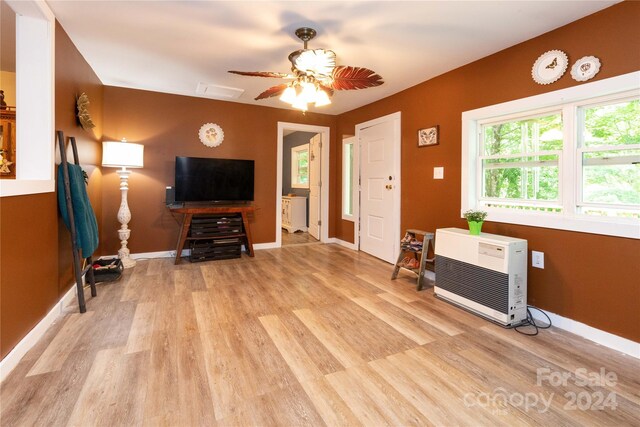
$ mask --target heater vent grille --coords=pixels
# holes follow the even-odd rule
[[[507,315],[509,302],[509,276],[510,275],[438,255],[435,262],[436,280],[438,287]]]

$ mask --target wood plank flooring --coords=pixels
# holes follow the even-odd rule
[[[640,361],[552,327],[535,337],[528,337],[497,326],[435,298],[431,289],[416,293],[414,277],[406,273],[391,282],[392,266],[369,256],[334,245],[315,244],[257,251],[256,257],[174,266],[171,258],[141,261],[117,283],[99,285],[98,297],[89,300],[87,313],[80,315],[72,304],[0,386],[0,426],[88,426],[92,425],[235,426],[393,426],[640,425]],[[597,375],[609,374],[607,381]]]
[[[294,233],[290,233],[283,229],[281,233],[282,237],[282,241],[281,242],[282,246],[297,245],[317,243],[321,243],[318,240],[311,236],[308,232],[304,232],[298,231]]]

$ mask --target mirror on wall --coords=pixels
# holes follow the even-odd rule
[[[16,175],[16,52],[16,15],[13,10],[4,0],[0,0],[0,179],[15,179]]]

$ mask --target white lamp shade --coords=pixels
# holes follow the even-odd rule
[[[118,167],[139,168],[143,168],[143,156],[144,146],[140,144],[116,141],[105,141],[103,144],[103,149],[102,166],[107,167]]]
[[[322,90],[318,90],[316,95],[315,106],[319,107],[331,104],[331,101],[326,91]]]
[[[284,91],[280,98],[280,100],[286,103],[293,104],[296,100],[296,91],[292,86],[288,86]]]
[[[303,111],[307,111],[308,107],[306,102],[301,98],[303,97],[298,97],[298,98],[292,105],[293,108],[299,109]]]

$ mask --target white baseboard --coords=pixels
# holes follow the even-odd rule
[[[553,325],[559,328],[575,334],[614,350],[624,353],[640,360],[640,344],[630,340],[590,326],[580,322],[549,312],[545,310],[545,312],[550,318]],[[547,319],[538,310],[531,310],[532,316],[536,319],[546,323]]]
[[[353,243],[342,240],[334,237],[335,238],[329,238],[326,242],[326,243],[330,243],[337,244],[352,250],[358,250],[357,246]]]
[[[262,243],[254,244],[253,246],[254,250],[261,250],[270,249],[274,249],[279,247],[276,242],[271,242],[267,243]]]
[[[171,251],[162,251],[150,252],[131,254],[130,257],[134,259],[144,259],[167,258],[171,258],[175,257],[176,250]],[[183,256],[187,255],[189,250],[183,250],[182,254]]]
[[[175,249],[170,251],[162,251],[139,253],[133,253],[129,256],[134,259],[144,259],[167,258],[171,258],[175,257]],[[258,243],[253,245],[254,250],[262,250],[279,248],[276,242],[269,242],[267,243]],[[337,243],[350,248],[355,250],[355,246],[351,243],[345,242],[335,238],[329,238],[326,243]],[[183,249],[182,256],[188,256],[190,253],[190,249]],[[116,255],[104,255],[100,257],[100,259],[117,257],[117,253]],[[242,250],[246,250],[243,244]]]
[[[130,254],[130,258],[138,260],[150,259],[165,258],[175,258],[175,250],[170,251],[160,251],[140,253],[134,253]],[[114,255],[104,255],[100,257],[100,259],[111,258],[116,258],[119,256],[116,254]],[[190,249],[183,249],[181,256],[188,256],[190,253]]]
[[[160,251],[140,253],[134,253],[130,254],[130,258],[138,260],[148,259],[167,258],[175,258],[175,249],[170,251]],[[254,244],[254,250],[272,249],[277,247],[275,241],[270,243],[266,243]],[[181,256],[184,257],[190,255],[190,249],[183,249]],[[100,259],[117,257],[119,255],[104,255],[100,257]],[[242,249],[245,250],[244,244]]]
[[[136,259],[145,259],[168,258],[175,258],[175,250],[170,251],[161,251],[130,254],[131,258]],[[277,247],[275,242],[269,243],[253,244],[254,250],[272,249]],[[184,257],[190,255],[190,249],[183,249],[181,256]],[[101,258],[108,258],[117,257],[117,255],[102,256]],[[245,245],[242,245],[242,250],[246,251]]]
[[[170,251],[160,251],[140,253],[134,253],[130,254],[130,258],[138,260],[146,259],[169,258],[175,258],[175,249]],[[272,249],[277,247],[275,242],[266,243],[254,244],[254,250]],[[190,249],[183,249],[181,256],[184,257],[190,255]],[[100,259],[117,257],[119,255],[104,255],[100,257]],[[242,249],[246,250],[243,244]]]
[[[39,340],[62,313],[64,308],[76,297],[76,288],[75,283],[54,306],[49,312],[0,362],[0,384],[17,365],[23,357]]]

